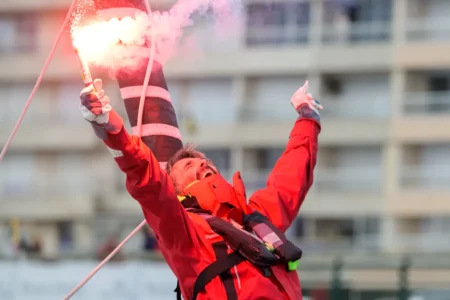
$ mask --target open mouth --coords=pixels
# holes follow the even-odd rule
[[[205,171],[207,172],[203,173],[202,178],[203,179],[204,179],[214,174],[212,171]]]

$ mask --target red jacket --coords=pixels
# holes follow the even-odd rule
[[[124,128],[118,135],[109,134],[105,144],[110,148],[120,169],[127,174],[126,186],[131,196],[139,202],[148,223],[154,230],[162,253],[171,269],[179,280],[183,298],[189,300],[192,294],[194,282],[202,270],[216,260],[216,256],[229,250],[221,237],[215,234],[203,218],[195,214],[186,212],[178,199],[171,181],[165,172],[160,169],[158,162],[146,145],[137,137],[128,134]],[[266,188],[257,191],[250,197],[248,206],[259,211],[284,233],[296,217],[300,207],[313,181],[313,170],[316,163],[318,135],[321,127],[317,122],[307,119],[300,119],[295,124],[285,151],[277,162],[268,178]],[[274,276],[268,278],[263,276],[260,270],[245,261],[232,269],[227,276],[216,277],[206,287],[206,291],[200,293],[197,299],[268,299],[272,300],[291,299],[302,299],[300,283],[297,272],[286,272],[284,267],[276,266],[272,268]]]

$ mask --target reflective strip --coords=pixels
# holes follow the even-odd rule
[[[119,150],[112,149],[108,147],[107,148],[109,152],[110,152],[113,157],[114,158],[123,157],[123,152]]]
[[[142,124],[141,135],[143,137],[147,136],[162,135],[173,137],[182,140],[180,130],[176,127],[164,124],[154,123],[152,124]],[[136,126],[132,128],[134,134],[137,135],[139,134],[138,126]]]
[[[136,13],[147,13],[143,11],[142,10],[130,7],[123,7],[121,8],[110,8],[97,11],[97,16],[103,19],[108,20],[112,19],[113,18],[118,18],[131,17],[135,17]]]
[[[167,102],[172,102],[171,99],[169,92],[165,89],[157,86],[148,86],[146,92],[146,97],[155,97],[163,99],[169,101]],[[142,97],[141,96],[143,86],[131,86],[129,87],[125,87],[120,89],[120,92],[123,99],[138,98]]]
[[[160,168],[163,170],[165,170],[167,163],[168,162],[159,162]]]
[[[267,242],[271,244],[275,247],[276,247],[276,244],[281,241],[279,237],[274,233],[273,232],[267,235],[262,238],[265,242]]]

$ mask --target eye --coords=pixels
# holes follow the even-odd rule
[[[190,161],[186,163],[184,168],[185,170],[189,169],[192,165],[192,162]]]

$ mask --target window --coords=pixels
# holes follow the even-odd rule
[[[11,123],[16,121],[19,117],[33,88],[33,84],[23,83],[8,83],[4,84],[0,84],[0,102],[1,106],[0,113],[0,122]],[[39,101],[39,94],[36,94],[35,101],[34,99],[33,105],[30,106],[30,111],[34,110],[33,106],[38,105]],[[29,121],[31,117],[27,115],[24,120],[25,122]]]
[[[379,246],[379,235],[380,231],[379,224],[379,218],[367,216],[366,217],[354,218],[323,218],[314,220],[315,222],[315,236],[311,237],[314,242],[311,243],[307,246],[313,246],[315,250],[327,252],[328,251],[343,251],[353,250],[357,251],[362,249],[369,250],[376,250]]]
[[[290,104],[290,99],[295,92],[304,82],[306,77],[297,77],[270,77],[254,78],[248,81],[248,91],[246,97],[245,107],[242,112],[241,119],[243,122],[248,121],[260,120],[266,122],[269,120],[272,122],[292,120],[293,121],[297,118],[297,114]]]
[[[330,116],[335,117],[372,118],[384,118],[389,115],[390,107],[390,82],[388,74],[372,74],[346,75],[341,74],[336,76],[336,75],[325,76],[324,81],[324,92],[321,101],[327,109],[322,112],[324,117]]]
[[[437,76],[430,76],[428,79],[428,87],[430,99],[429,99],[431,103],[428,106],[428,111],[434,113],[443,113],[441,112],[447,113],[450,109],[450,104],[448,100],[448,93],[450,89],[450,76],[441,76],[435,75]]]
[[[428,187],[449,187],[450,177],[449,167],[450,165],[450,145],[429,145],[422,148],[420,155],[420,167],[419,171],[421,175],[422,179],[422,184]]]
[[[246,187],[249,191],[253,191],[258,189],[265,188],[268,175],[273,168],[276,162],[283,152],[284,148],[259,148],[254,149],[246,149],[244,152],[244,166],[242,172],[243,177]]]
[[[58,103],[54,105],[58,105],[59,109],[54,109],[53,114],[57,114],[61,120],[59,121],[68,122],[84,122],[80,117],[78,108],[79,104],[78,100],[81,89],[83,88],[82,85],[76,82],[62,82],[54,85],[54,87],[57,91],[57,99]]]
[[[263,149],[258,149],[255,151],[256,159],[256,167],[259,169],[264,169],[268,170],[272,169],[275,165],[275,164],[280,157],[284,150],[284,148],[267,148]]]
[[[322,151],[323,156],[320,158],[327,164],[322,164],[321,168],[316,170],[316,176],[315,185],[319,190],[328,191],[332,191],[337,190],[349,192],[366,191],[371,191],[376,192],[380,190],[382,174],[381,151],[380,147],[341,147],[329,149],[329,152]]]
[[[65,154],[63,155],[58,155],[56,159],[57,167],[57,181],[52,183],[55,184],[55,189],[58,189],[58,192],[69,192],[73,193],[78,192],[82,192],[91,187],[95,184],[86,174],[86,170],[88,169],[89,157],[81,154]]]
[[[413,40],[443,41],[449,39],[448,12],[450,8],[450,2],[446,0],[408,0],[408,21],[407,26],[408,39]]]
[[[73,226],[73,222],[69,221],[62,221],[57,223],[58,235],[60,246],[61,251],[67,251],[72,249],[74,245],[74,237]]]
[[[204,149],[198,148],[199,151],[204,153],[208,159],[212,160],[212,161],[219,171],[225,174],[230,171],[230,150],[226,149]]]
[[[2,37],[0,40],[0,53],[29,52],[36,51],[37,45],[37,17],[30,12],[20,14],[16,14],[0,15],[0,34]]]
[[[247,20],[247,44],[250,46],[265,45],[269,44],[274,45],[300,43],[304,43],[308,41],[308,27],[310,20],[310,5],[309,1],[301,0],[295,1],[285,1],[273,3],[251,3],[246,6]]]
[[[33,191],[35,186],[36,172],[35,158],[33,155],[19,154],[15,154],[6,156],[5,157],[0,168],[0,191],[7,196],[19,196],[29,194]]]
[[[194,80],[189,83],[188,90],[186,94],[186,103],[187,113],[193,116],[194,122],[198,124],[226,124],[235,121],[235,109],[233,103],[233,87],[231,79],[200,79],[198,80]]]
[[[392,0],[358,0],[342,1],[326,0],[324,3],[324,11],[323,20],[325,24],[324,41],[336,41],[336,37],[347,39],[351,42],[372,41],[383,41],[390,38],[390,23],[392,19]]]

